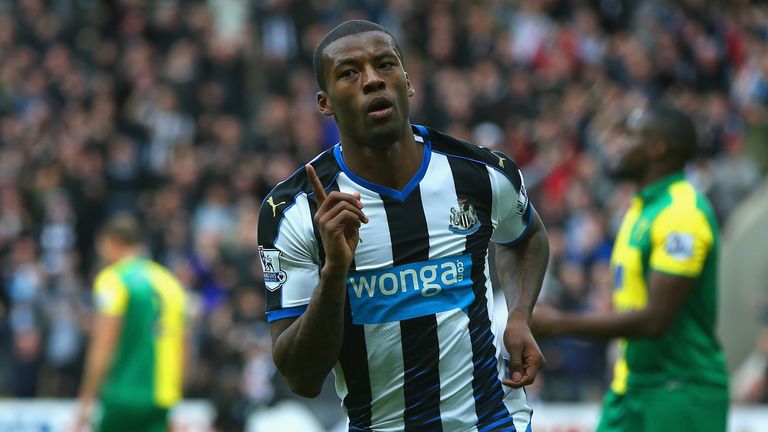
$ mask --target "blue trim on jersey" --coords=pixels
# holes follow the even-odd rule
[[[413,125],[420,133],[424,141],[424,146],[421,164],[418,171],[408,183],[402,191],[368,181],[360,177],[350,170],[343,158],[341,145],[337,144],[333,149],[333,154],[342,171],[354,182],[365,188],[384,196],[390,197],[399,201],[404,202],[411,192],[416,189],[426,173],[431,157],[431,142],[424,126]]]
[[[532,218],[533,212],[534,214],[534,209],[533,205],[529,203],[529,210],[528,219],[525,227],[522,233],[515,239],[509,242],[503,243],[497,243],[495,244],[507,247],[511,247],[518,243],[521,240],[525,238],[528,232],[531,225]]]
[[[288,318],[292,318],[300,316],[306,311],[308,305],[292,307],[271,311],[266,311],[267,322],[271,323],[275,321]]]
[[[425,126],[413,124],[412,127],[417,129],[419,133],[424,140],[430,140],[428,131],[426,127]]]
[[[350,301],[353,324],[377,324],[400,321],[469,306],[474,301],[473,283],[471,276],[472,260],[471,255],[467,254],[367,271],[353,272],[348,275],[347,280],[348,297]]]

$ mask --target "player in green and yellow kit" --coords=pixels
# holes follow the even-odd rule
[[[719,243],[717,223],[709,203],[684,177],[683,168],[696,153],[696,138],[693,123],[686,115],[673,108],[660,106],[644,111],[635,111],[628,120],[626,146],[615,169],[618,177],[635,182],[640,188],[625,216],[614,246],[610,265],[615,277],[614,314],[582,315],[558,312],[550,308],[541,308],[533,313],[533,331],[540,337],[562,335],[602,338],[620,337],[620,356],[614,368],[614,378],[605,400],[598,432],[636,432],[673,431],[722,432],[726,429],[728,405],[728,380],[724,356],[714,334],[717,309],[717,267]]]
[[[118,215],[108,222],[99,235],[99,252],[108,266],[100,272],[95,281],[94,293],[96,305],[96,312],[84,379],[81,391],[76,430],[82,430],[88,423],[92,405],[98,394],[103,410],[98,430],[112,432],[130,431],[163,432],[168,430],[168,410],[181,398],[184,349],[185,294],[183,288],[174,276],[161,265],[140,256],[141,232],[135,220],[128,215]]]

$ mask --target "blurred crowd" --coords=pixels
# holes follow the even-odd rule
[[[522,168],[531,197],[550,232],[552,259],[541,298],[564,309],[585,311],[610,309],[611,283],[608,261],[619,219],[633,191],[606,178],[604,167],[615,158],[621,121],[631,109],[660,99],[681,107],[696,120],[700,139],[699,155],[688,174],[712,199],[721,224],[768,170],[768,6],[764,2],[685,0],[432,0],[189,0],[0,0],[0,360],[0,395],[72,397],[77,392],[88,335],[91,279],[101,265],[94,251],[94,233],[106,216],[123,210],[139,215],[147,231],[147,253],[173,270],[189,289],[195,359],[187,381],[187,396],[219,400],[225,421],[239,423],[247,410],[287,396],[271,363],[256,238],[259,205],[270,188],[339,138],[333,121],[316,110],[311,54],[324,33],[346,18],[372,19],[392,30],[404,48],[406,69],[416,91],[410,118],[477,144],[506,151]],[[546,400],[593,400],[601,394],[610,375],[610,350],[606,344],[562,339],[543,344],[549,367],[528,394]]]

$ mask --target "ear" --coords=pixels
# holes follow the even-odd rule
[[[415,91],[408,77],[408,73],[406,72],[405,71],[405,75],[407,87],[407,92],[409,97],[413,97],[415,95]]]
[[[670,150],[668,144],[662,141],[656,140],[652,144],[648,146],[648,151],[652,159],[657,160],[662,159],[667,157]]]
[[[332,116],[334,113],[329,99],[324,91],[320,91],[316,94],[317,100],[318,110],[324,115],[328,116]]]

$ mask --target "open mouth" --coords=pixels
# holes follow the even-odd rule
[[[369,117],[376,119],[380,119],[385,118],[390,115],[393,111],[393,103],[387,99],[383,97],[378,97],[369,103],[366,111]]]

